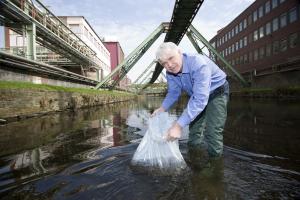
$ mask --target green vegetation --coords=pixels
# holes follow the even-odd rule
[[[118,91],[98,90],[91,89],[85,88],[70,88],[66,87],[49,85],[43,84],[35,84],[27,82],[4,81],[0,81],[0,89],[25,89],[53,91],[70,92],[80,93],[87,94],[100,94],[115,95],[117,96],[122,95],[120,96],[133,95],[131,94],[126,92]]]

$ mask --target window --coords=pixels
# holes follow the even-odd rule
[[[240,39],[239,44],[239,48],[243,48],[243,39]]]
[[[278,5],[278,0],[272,0],[272,9],[276,8]]]
[[[247,19],[244,19],[243,22],[243,29],[246,29],[247,25]]]
[[[253,61],[253,52],[251,52],[253,51],[249,52],[249,63]]]
[[[274,41],[273,44],[273,54],[278,54],[279,50],[279,41]]]
[[[259,50],[259,58],[262,59],[264,58],[265,54],[265,50],[264,46],[262,47],[260,47]]]
[[[240,22],[239,27],[239,32],[241,32],[243,28],[243,22]]]
[[[280,16],[280,28],[282,28],[286,26],[287,24],[287,15],[288,14],[284,13]]]
[[[271,52],[272,48],[271,44],[267,44],[266,47],[266,55],[267,57],[271,56]]]
[[[285,39],[281,40],[280,45],[280,51],[283,52],[287,50],[287,41],[288,40]]]
[[[249,40],[249,44],[253,42],[253,36],[251,32],[248,36]]]
[[[228,54],[228,49],[226,47],[225,52],[225,56],[229,55]]]
[[[253,12],[253,22],[257,21],[257,10]]]
[[[271,33],[271,22],[268,22],[266,25],[265,31],[266,29],[266,35],[272,34]]]
[[[235,34],[239,33],[238,32],[238,25],[236,25],[235,30]]]
[[[291,48],[295,48],[297,46],[297,42],[299,42],[298,39],[298,34],[296,33],[294,33],[290,35],[289,38],[289,47]]]
[[[255,49],[254,52],[254,61],[257,61],[258,59],[258,49]]]
[[[252,23],[252,17],[251,13],[248,17],[248,25],[251,25]]]
[[[20,47],[24,45],[24,41],[23,36],[20,36],[16,35],[16,41],[14,46],[16,46]]]
[[[247,46],[247,37],[246,35],[243,39],[244,47]]]
[[[236,52],[239,48],[239,42],[238,41],[235,43],[235,46]]]
[[[258,18],[264,17],[263,16],[263,5],[259,7],[258,12]]]
[[[232,53],[236,52],[235,51],[235,47],[233,43],[232,45]]]
[[[242,59],[244,59],[244,63],[247,64],[248,62],[248,55],[246,54],[244,54],[244,58]]]
[[[265,14],[269,13],[270,11],[270,1],[267,1],[265,4]]]
[[[290,8],[289,15],[289,22],[291,23],[297,20],[297,14],[296,7],[295,7],[291,9]]]
[[[255,30],[253,36],[253,41],[259,40],[258,39],[258,30]]]
[[[225,37],[225,42],[227,42],[227,37],[228,37],[226,32]]]
[[[228,40],[231,39],[231,31],[229,31],[228,34]]]
[[[231,46],[229,46],[228,51],[229,54],[231,54]]]
[[[272,30],[273,32],[279,29],[277,28],[279,27],[278,24],[278,18],[274,18],[272,22]]]
[[[264,27],[263,26],[259,28],[259,38],[263,38],[264,36]]]
[[[243,55],[241,55],[239,59],[240,60],[240,64],[244,64],[244,62]]]
[[[235,33],[234,35],[234,27],[231,31],[232,38],[233,36],[234,38]]]

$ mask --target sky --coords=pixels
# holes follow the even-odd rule
[[[108,41],[118,41],[122,48],[126,57],[140,44],[163,22],[170,22],[175,0],[89,0],[82,0],[78,1],[70,0],[44,0],[42,1],[56,16],[84,16],[89,23],[100,37],[104,37]],[[218,30],[224,27],[228,24],[250,5],[255,1],[253,0],[204,0],[204,1],[192,23],[195,28],[208,40],[215,36]],[[149,65],[155,57],[155,52],[157,48],[164,40],[165,34],[162,34],[158,39],[128,73],[129,78],[134,81]],[[179,45],[183,52],[195,53],[195,50],[185,36]]]

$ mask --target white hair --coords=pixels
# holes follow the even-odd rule
[[[180,51],[180,49],[175,43],[171,42],[165,42],[161,44],[158,48],[156,52],[156,60],[158,61],[162,58],[165,53],[172,51]]]

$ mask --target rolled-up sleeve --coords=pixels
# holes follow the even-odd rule
[[[168,75],[165,77],[167,77],[168,87],[168,91],[166,96],[162,103],[162,106],[166,111],[170,109],[170,108],[178,99],[181,93],[181,89],[180,87],[173,78]]]
[[[207,64],[199,66],[199,65],[195,66],[195,71],[191,74],[192,76],[193,86],[192,91],[193,89],[193,94],[190,98],[189,100],[186,108],[182,114],[179,118],[177,122],[182,127],[184,127],[189,124],[203,111],[206,106],[207,105],[210,91],[211,79],[211,70]]]

